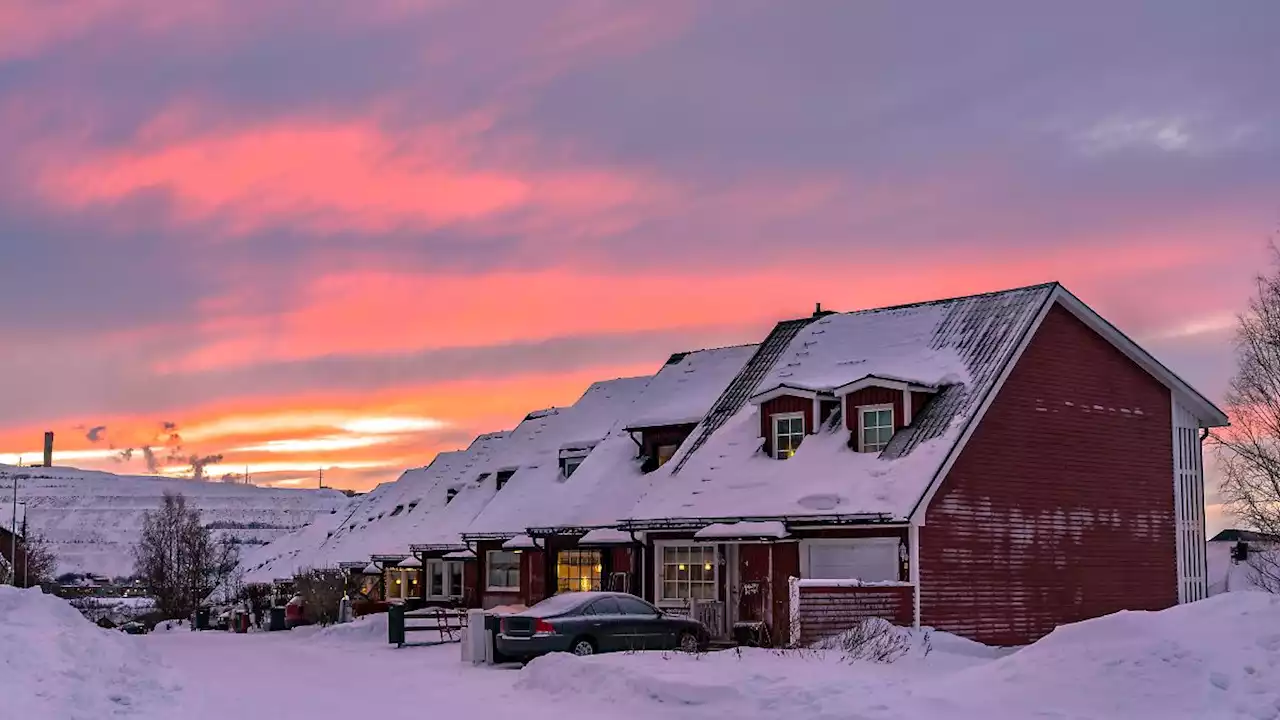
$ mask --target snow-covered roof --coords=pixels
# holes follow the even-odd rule
[[[779,539],[788,537],[789,533],[783,523],[778,521],[741,521],[743,522],[714,523],[701,528],[693,536],[698,540],[713,539],[764,538]]]
[[[742,375],[761,377],[754,387],[728,389],[744,398],[697,443],[685,443],[674,459],[650,477],[647,492],[627,516],[636,524],[664,521],[824,517],[904,520],[908,517],[1020,343],[1057,286],[1049,284],[971,297],[817,317],[797,331],[780,354],[759,353],[751,362],[767,364],[767,369],[749,367]],[[762,454],[758,410],[744,399],[782,384],[830,390],[870,375],[881,375],[942,388],[934,399],[881,455],[854,452],[847,447],[848,431],[832,422],[804,440],[794,456],[782,462]]]
[[[673,356],[646,386],[629,409],[570,477],[551,484],[545,511],[527,521],[528,528],[593,528],[615,524],[637,501],[646,486],[636,443],[626,428],[662,426],[661,417],[676,423],[696,424],[734,376],[740,371],[757,348],[752,345],[694,351]]]
[[[541,527],[554,512],[562,479],[560,468],[560,452],[563,447],[581,444],[595,444],[594,448],[573,477],[584,470],[601,450],[601,441],[614,425],[633,411],[633,406],[653,377],[637,377],[595,383],[571,406],[529,418],[520,424],[487,466],[491,472],[515,471],[464,531],[470,536],[512,537],[531,527]]]
[[[578,539],[578,545],[582,547],[632,544],[636,541],[630,533],[613,528],[597,528],[589,531]]]

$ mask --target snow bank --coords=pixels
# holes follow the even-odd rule
[[[1038,642],[997,661],[957,673],[927,688],[930,695],[968,704],[976,688],[981,688],[982,702],[1013,709],[1067,708],[1080,717],[1253,718],[1272,720],[1280,717],[1280,597],[1261,593],[1243,592],[1226,594],[1159,612],[1123,612],[1059,628]]]
[[[739,693],[733,686],[713,682],[701,683],[639,672],[621,672],[613,663],[603,662],[597,658],[582,658],[564,653],[556,653],[535,659],[525,667],[516,685],[518,689],[539,691],[568,699],[579,698],[584,694],[592,694],[610,703],[629,704],[633,702],[651,703],[660,705],[691,706],[728,703],[738,699]],[[655,653],[648,653],[644,656],[651,658]]]
[[[138,639],[94,626],[64,601],[39,591],[0,586],[0,706],[4,717],[26,718],[95,719],[125,714],[165,700],[171,691],[161,681],[155,664]]]
[[[333,625],[321,629],[313,635],[315,640],[323,642],[352,643],[364,643],[375,642],[386,645],[388,641],[388,613],[378,613],[359,618],[350,623]]]

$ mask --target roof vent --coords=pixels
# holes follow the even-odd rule
[[[814,318],[818,318],[826,316],[834,313],[834,311],[827,310],[823,310],[820,302],[815,303],[815,310],[812,316]]]

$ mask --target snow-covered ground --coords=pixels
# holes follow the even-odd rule
[[[349,499],[338,491],[268,488],[246,485],[146,476],[130,476],[68,468],[22,468],[0,465],[0,497],[11,497],[14,476],[19,474],[19,498],[26,504],[28,529],[48,541],[58,558],[59,572],[90,572],[112,577],[133,574],[132,546],[139,536],[144,513],[159,506],[164,491],[181,492],[202,514],[204,522],[244,542],[247,549],[264,544],[304,526],[318,517],[326,518],[349,505]]]
[[[1257,593],[1232,593],[1158,613],[1123,613],[1062,628],[1035,645],[1010,653],[935,633],[928,656],[918,644],[907,656],[890,665],[845,660],[840,652],[743,650],[693,656],[665,653],[616,654],[584,659],[562,655],[538,659],[523,669],[474,667],[460,663],[458,645],[394,649],[385,644],[385,618],[367,618],[345,627],[243,635],[175,630],[137,638],[94,628],[55,599],[0,587],[0,715],[17,707],[16,718],[266,718],[278,720],[360,716],[478,715],[487,719],[688,718],[861,718],[874,719],[945,718],[995,720],[1018,718],[1280,718],[1280,598]]]

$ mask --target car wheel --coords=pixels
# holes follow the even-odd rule
[[[588,638],[579,638],[572,643],[571,650],[574,655],[581,657],[589,656],[595,654],[596,650],[594,643]]]
[[[680,635],[678,642],[678,646],[681,651],[688,653],[697,653],[700,648],[700,644],[696,635],[689,632],[685,632]]]

